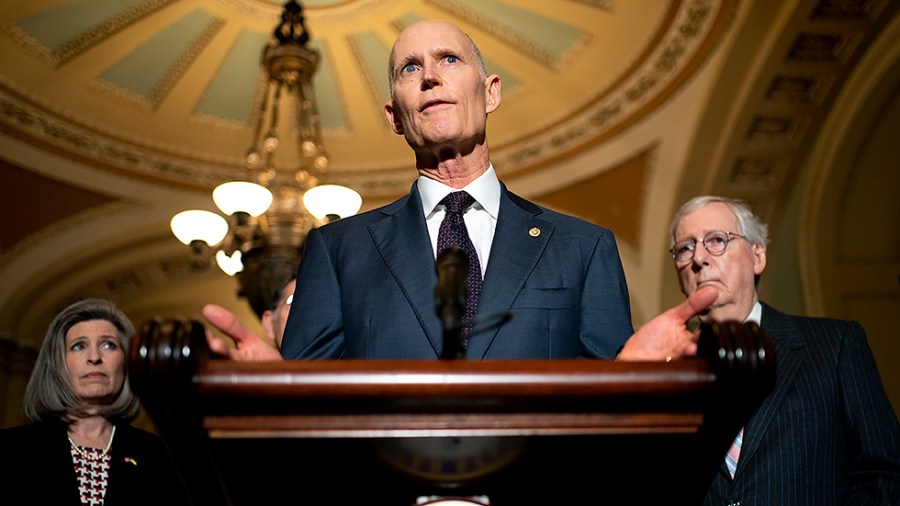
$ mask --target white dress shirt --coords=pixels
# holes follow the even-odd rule
[[[439,202],[450,193],[461,190],[467,191],[476,201],[463,215],[465,223],[479,260],[482,278],[486,270],[499,211],[500,199],[500,183],[491,164],[486,172],[462,189],[456,189],[424,176],[419,176],[417,184],[422,201],[424,213],[433,251],[436,259],[437,253],[437,242],[440,225],[446,213],[445,207]]]
[[[749,322],[753,322],[757,324],[757,325],[761,325],[761,314],[762,310],[761,305],[758,300],[754,305],[749,315],[744,321],[744,323]]]

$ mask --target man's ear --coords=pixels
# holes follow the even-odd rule
[[[388,121],[391,126],[393,132],[399,135],[403,135],[404,133],[403,127],[400,121],[399,115],[395,114],[394,106],[393,101],[389,101],[385,103],[384,108],[385,114]]]
[[[754,259],[754,274],[757,276],[761,275],[764,270],[766,266],[767,261],[766,250],[766,245],[757,243],[759,244],[753,244],[752,248]]]
[[[261,323],[266,335],[270,340],[274,340],[274,335],[273,316],[273,311],[269,310],[265,310],[261,317]]]
[[[490,114],[500,106],[501,100],[501,79],[498,75],[494,74],[487,77],[485,83],[486,113]]]

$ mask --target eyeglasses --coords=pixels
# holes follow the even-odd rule
[[[733,240],[733,237],[747,239],[741,235],[733,232],[713,231],[705,235],[701,242],[706,250],[712,255],[719,256],[724,253],[729,242]],[[696,239],[688,239],[676,243],[669,251],[677,263],[683,264],[689,262],[693,259],[697,243]]]

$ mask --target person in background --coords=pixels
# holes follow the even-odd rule
[[[101,299],[86,299],[68,306],[55,317],[47,331],[25,393],[24,414],[32,423],[0,431],[3,467],[0,471],[0,485],[3,504],[80,505],[161,505],[172,506],[189,504],[188,496],[164,442],[155,435],[130,425],[139,412],[139,401],[129,387],[127,371],[127,350],[134,334],[133,324],[112,302]]]
[[[261,319],[262,325],[268,338],[272,339],[278,349],[280,349],[288,316],[293,300],[293,296],[296,286],[296,278],[292,277],[276,294],[273,306],[264,312]]]
[[[275,345],[274,347],[244,326],[233,313],[215,304],[207,304],[202,310],[203,316],[216,328],[225,335],[231,338],[234,343],[233,347],[227,345],[224,340],[215,336],[208,328],[207,341],[211,350],[218,355],[239,361],[279,361],[283,359],[279,352],[289,311],[293,301],[296,284],[296,277],[292,276],[275,293],[269,306],[261,315],[261,322],[267,338]]]
[[[715,196],[699,196],[685,203],[676,213],[670,228],[674,264],[683,293],[688,296],[708,286],[716,287],[718,295],[701,321],[755,321],[773,342],[777,367],[775,387],[737,436],[708,492],[707,505],[741,504],[816,505],[900,505],[900,426],[885,392],[864,330],[857,322],[786,315],[758,299],[757,285],[767,263],[768,229],[744,201]]]

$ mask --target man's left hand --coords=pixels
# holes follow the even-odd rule
[[[706,311],[715,301],[718,295],[718,290],[710,285],[696,291],[682,303],[662,313],[643,326],[628,340],[616,359],[621,361],[662,360],[666,361],[696,354],[699,330],[692,331],[687,328],[688,321]]]

